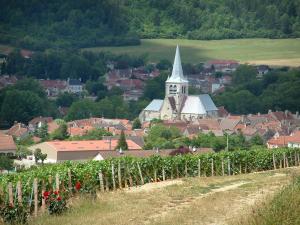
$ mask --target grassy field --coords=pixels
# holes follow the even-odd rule
[[[117,54],[124,53],[133,54],[135,55],[148,54],[149,60],[155,62],[159,61],[161,59],[168,59],[172,61],[175,53],[175,47],[178,43],[181,48],[182,62],[199,63],[211,59],[233,59],[243,62],[245,62],[256,64],[264,63],[272,65],[279,65],[300,66],[300,39],[241,39],[219,40],[206,41],[196,40],[174,39],[143,39],[141,46],[115,47],[104,47],[88,48],[83,50],[98,51],[110,51]]]
[[[300,168],[285,169],[260,173],[244,174],[234,176],[216,177],[187,178],[156,183],[147,184],[141,187],[125,190],[101,194],[95,199],[91,199],[84,196],[73,199],[71,203],[71,207],[69,211],[63,215],[55,217],[55,216],[42,215],[37,218],[32,220],[29,224],[36,225],[55,225],[59,224],[70,225],[84,224],[103,225],[113,224],[124,225],[130,224],[135,225],[147,224],[162,225],[209,224],[237,224],[252,213],[255,208],[274,195],[291,182],[293,177],[300,172]]]

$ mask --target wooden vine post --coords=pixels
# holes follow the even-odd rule
[[[231,169],[230,162],[230,158],[228,156],[228,174],[230,177],[231,173]]]
[[[119,188],[122,189],[122,180],[121,173],[121,169],[120,160],[118,163],[118,176]]]
[[[113,189],[113,190],[117,190],[116,189],[115,176],[114,167],[113,163],[111,167],[112,175]]]
[[[154,182],[157,182],[157,170],[155,166],[154,171]]]
[[[286,160],[285,153],[283,153],[283,168],[287,167],[286,166]]]
[[[106,191],[109,191],[109,183],[108,176],[105,176],[105,183]]]
[[[198,177],[201,177],[201,161],[202,160],[198,159]]]
[[[166,179],[165,174],[165,167],[163,165],[162,171],[163,181],[167,180]]]
[[[211,176],[214,176],[214,160],[212,157],[211,162]]]
[[[68,188],[71,193],[73,188],[72,187],[72,176],[71,171],[72,170],[68,169]]]
[[[176,175],[178,179],[179,177],[179,171],[178,164],[176,164]]]
[[[33,186],[34,188],[34,216],[37,217],[38,211],[38,182],[37,178],[34,178]]]
[[[276,165],[275,154],[273,152],[273,167],[275,171],[276,169]]]
[[[17,186],[18,200],[18,205],[22,206],[22,188],[21,181],[19,181],[17,182]]]
[[[8,187],[9,202],[10,205],[13,206],[14,206],[13,190],[13,187],[11,182],[9,182]]]
[[[141,170],[139,163],[137,163],[139,174],[142,186],[144,183],[144,181]]]
[[[60,187],[60,182],[59,175],[57,172],[56,177],[56,183],[55,181],[56,185],[56,191],[59,191]]]
[[[185,177],[189,176],[188,175],[188,171],[187,162],[185,162]]]
[[[221,168],[222,166],[222,176],[226,175],[225,174],[224,167],[224,161],[222,157]]]
[[[104,192],[104,188],[103,175],[102,171],[100,170],[99,174],[99,178],[100,188],[101,192]]]
[[[44,197],[45,187],[45,182],[46,181],[42,180],[42,194],[41,192],[42,198],[42,204],[41,208],[42,212],[45,212],[46,206],[46,202]]]

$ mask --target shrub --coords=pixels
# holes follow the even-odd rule
[[[16,205],[14,206],[10,204],[3,204],[0,209],[0,215],[5,223],[12,224],[26,224],[28,219],[29,213],[29,211],[26,206]]]
[[[50,215],[54,214],[58,215],[62,213],[67,209],[66,200],[66,193],[57,191],[47,191],[45,192],[44,192],[43,196],[46,202],[48,209]]]

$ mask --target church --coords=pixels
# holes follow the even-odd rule
[[[139,118],[141,122],[150,121],[153,119],[172,120],[193,121],[197,119],[209,117],[217,117],[218,113],[218,110],[211,98],[208,94],[194,95],[188,95],[188,80],[183,74],[179,49],[177,45],[175,56],[172,72],[171,76],[169,76],[165,83],[165,97],[163,100],[159,99],[155,99],[140,113]]]

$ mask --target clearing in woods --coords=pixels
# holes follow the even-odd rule
[[[178,43],[181,48],[181,53],[183,62],[196,63],[203,62],[212,59],[232,59],[240,61],[241,63],[260,64],[266,64],[274,66],[300,66],[300,39],[258,39],[238,39],[216,40],[205,41],[201,40],[173,39],[145,39],[141,40],[141,45],[137,46],[113,47],[100,47],[88,48],[82,49],[96,52],[101,51],[110,51],[116,54],[127,53],[133,55],[147,54],[150,61],[155,62],[159,61],[161,59],[167,59],[173,61],[175,51],[175,47]]]
[[[279,170],[259,173],[235,175],[236,176],[215,177],[185,178],[169,181],[147,184],[141,187],[124,190],[108,193],[99,193],[97,199],[88,199],[84,197],[73,199],[71,208],[68,212],[61,216],[53,216],[43,215],[31,221],[30,224],[41,224],[45,225],[70,224],[87,224],[98,225],[124,224],[143,225],[141,224],[170,225],[199,224],[210,225],[235,224],[239,222],[241,218],[249,214],[253,208],[269,198],[284,186],[291,182],[293,176],[300,173],[300,168],[290,168]]]

